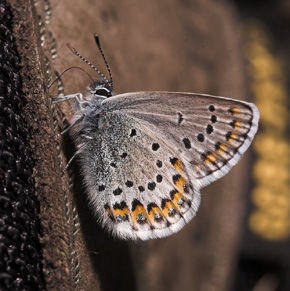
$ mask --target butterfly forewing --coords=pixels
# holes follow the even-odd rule
[[[204,186],[226,174],[232,166],[236,164],[251,142],[258,128],[259,112],[257,108],[254,104],[221,97],[206,95],[187,93],[155,92],[137,92],[126,94],[118,95],[110,99],[106,100],[104,106],[107,106],[117,114],[125,114],[132,117],[140,122],[149,131],[157,138],[166,142],[168,147],[178,151],[178,155],[181,159],[190,175],[197,180],[200,186]]]

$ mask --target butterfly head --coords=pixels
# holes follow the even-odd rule
[[[88,88],[90,89],[90,93],[96,96],[100,96],[108,98],[112,96],[113,95],[112,88],[110,84],[107,80],[103,79],[98,79],[93,82],[93,84]]]
[[[81,55],[77,52],[75,48],[73,47],[68,43],[67,44],[68,47],[72,52],[86,63],[99,74],[102,78],[96,79],[90,87],[90,93],[97,97],[103,97],[107,98],[112,96],[113,88],[113,80],[110,68],[108,64],[104,54],[101,48],[99,38],[97,34],[94,34],[95,39],[97,46],[105,64],[109,74],[109,79],[96,67],[88,61]]]

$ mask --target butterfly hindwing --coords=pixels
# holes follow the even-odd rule
[[[145,128],[142,123],[129,116],[112,112],[108,112],[102,119],[103,126],[97,131],[91,144],[81,156],[85,180],[89,191],[90,201],[104,225],[120,238],[145,239],[168,236],[182,228],[195,214],[199,205],[200,197],[199,187],[192,184],[183,164],[177,156],[177,152],[169,147],[166,141],[161,140]],[[94,153],[88,156],[87,152]]]

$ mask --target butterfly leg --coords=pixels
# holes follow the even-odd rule
[[[62,175],[64,175],[71,163],[72,163],[76,156],[82,152],[86,145],[87,144],[83,144],[74,154],[69,160],[66,165],[62,171]]]
[[[52,101],[52,104],[62,103],[68,101],[72,99],[75,99],[77,103],[78,103],[83,100],[83,95],[80,93],[75,93],[77,94],[73,94],[64,96],[56,96],[51,98],[55,98],[60,100]]]
[[[74,126],[82,121],[86,115],[87,114],[83,114],[81,117],[67,127],[62,131],[54,136],[54,138],[56,138],[63,135],[67,132]]]

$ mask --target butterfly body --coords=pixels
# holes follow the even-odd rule
[[[259,112],[254,104],[221,97],[189,93],[157,92],[143,92],[127,93],[113,96],[105,82],[100,81],[94,84],[85,99],[76,99],[71,134],[79,151],[79,160],[91,204],[102,225],[119,238],[125,239],[142,240],[165,237],[178,231],[195,216],[200,203],[200,189],[224,175],[236,164],[250,144],[257,130],[259,116]]]

